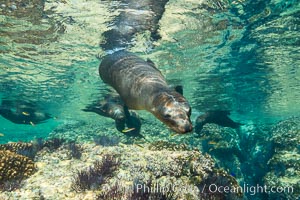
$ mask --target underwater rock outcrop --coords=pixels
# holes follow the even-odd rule
[[[35,166],[32,160],[27,157],[20,155],[10,151],[0,150],[0,184],[4,183],[6,181],[10,181],[16,179],[22,179],[28,177],[34,173],[35,167]]]
[[[274,192],[268,193],[270,199],[300,199],[300,147],[299,149],[300,141],[300,117],[296,117],[286,120],[280,122],[272,128],[270,132],[273,135],[272,140],[274,144],[274,150],[275,152],[272,158],[269,160],[268,165],[270,169],[264,178],[264,182],[269,188],[273,186]]]
[[[218,166],[228,170],[229,173],[237,178],[241,183],[244,179],[243,174],[241,170],[241,162],[244,161],[244,157],[241,152],[239,133],[234,129],[227,127],[223,127],[216,124],[209,123],[204,125],[202,129],[197,135],[202,139],[202,151],[210,154],[215,160]]]
[[[215,167],[215,163],[209,155],[203,154],[199,151],[194,150],[190,151],[186,151],[162,149],[158,151],[152,151],[145,148],[141,148],[133,145],[123,148],[117,147],[114,151],[122,152],[119,156],[119,166],[113,177],[105,184],[100,189],[99,196],[111,199],[152,199],[156,195],[164,190],[165,193],[159,195],[162,197],[170,196],[172,192],[172,199],[199,199],[203,198],[220,199],[242,199],[243,193],[226,193],[212,192],[207,188],[213,184],[224,187],[238,187],[237,181],[226,172]]]

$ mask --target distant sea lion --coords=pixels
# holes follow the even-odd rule
[[[243,124],[235,122],[227,116],[230,115],[230,112],[228,111],[214,110],[216,111],[208,111],[202,115],[198,116],[197,120],[196,118],[195,128],[195,132],[199,134],[205,124],[208,123],[213,123],[226,127],[237,128],[241,125]]]
[[[191,108],[186,99],[179,93],[169,87],[160,71],[156,68],[152,62],[147,62],[133,54],[125,51],[118,51],[104,57],[99,67],[99,73],[102,80],[111,86],[117,91],[127,107],[130,109],[139,110],[146,110],[150,112],[174,131],[178,133],[185,133],[193,131],[192,124],[190,120]]]
[[[137,113],[133,111],[129,111],[120,98],[120,96],[108,95],[101,101],[97,101],[89,105],[84,109],[82,109],[83,111],[88,112],[93,112],[99,114],[99,115],[111,118],[115,120],[116,129],[120,132],[124,133],[125,135],[143,137],[140,133],[141,126],[141,122],[139,117]]]
[[[103,116],[111,118],[115,120],[117,130],[120,131],[124,130],[125,128],[125,118],[124,107],[122,103],[121,104],[121,99],[118,97],[110,95],[109,95],[106,97],[101,101],[96,101],[93,103],[85,107],[87,108],[81,110],[88,112],[93,112]]]
[[[2,100],[2,103],[0,107],[0,115],[1,115],[8,120],[14,123],[19,124],[28,124],[33,125],[44,122],[46,120],[52,118],[49,114],[44,112],[37,108],[37,106],[31,103],[20,101],[19,101]]]

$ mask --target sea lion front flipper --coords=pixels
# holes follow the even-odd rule
[[[125,120],[115,120],[115,124],[116,128],[119,132],[122,132],[125,128]]]
[[[178,85],[174,87],[175,91],[182,95],[183,95],[183,86],[179,85]]]
[[[125,104],[124,106],[125,122],[127,126],[127,129],[123,129],[125,130],[121,131],[129,136],[136,136],[144,138],[144,136],[140,134],[141,125],[141,121],[137,113],[133,111],[129,111],[128,107]]]
[[[157,69],[154,63],[151,59],[147,58],[146,62],[153,67]]]
[[[158,71],[160,73],[161,73],[157,67],[155,65],[153,61],[148,58],[147,59],[146,61],[149,65],[150,66],[154,69]]]

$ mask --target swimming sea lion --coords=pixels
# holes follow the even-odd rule
[[[103,33],[105,40],[104,44],[100,44],[101,47],[106,50],[111,50],[117,48],[126,48],[131,46],[136,34],[140,34],[146,31],[150,31],[152,40],[156,40],[160,37],[157,31],[159,27],[158,23],[163,14],[165,10],[165,6],[168,0],[121,0],[118,8],[120,11],[119,15],[113,20],[110,24],[111,29]]]
[[[129,111],[122,101],[119,96],[107,95],[109,96],[105,97],[103,101],[97,101],[87,106],[86,105],[86,109],[81,109],[86,112],[93,112],[103,116],[111,118],[115,120],[115,125],[117,130],[129,136],[140,136],[141,122],[139,117],[137,113],[133,111]]]
[[[93,112],[103,116],[111,118],[115,120],[117,130],[120,131],[124,130],[125,128],[125,116],[123,108],[123,105],[120,98],[116,96],[109,95],[102,100],[104,101],[97,101],[85,107],[87,108],[81,110],[88,112]]]
[[[160,71],[156,68],[152,62],[147,62],[133,54],[125,51],[118,51],[104,57],[99,67],[99,73],[102,80],[111,86],[117,91],[127,107],[130,109],[139,110],[146,110],[150,112],[174,131],[178,133],[186,133],[192,131],[192,124],[190,120],[191,108],[186,99],[179,93],[169,87]]]
[[[208,123],[213,123],[226,127],[237,128],[241,125],[243,124],[235,122],[227,116],[230,115],[230,112],[228,111],[214,110],[216,111],[208,111],[202,115],[198,116],[197,120],[196,118],[195,128],[195,132],[199,134],[205,124]]]
[[[46,120],[52,118],[49,114],[44,112],[37,108],[37,106],[36,106],[31,103],[19,101],[2,100],[2,103],[0,107],[0,115],[14,123],[19,124],[28,124],[33,125],[44,122]]]

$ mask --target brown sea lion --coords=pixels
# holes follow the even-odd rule
[[[133,111],[129,111],[127,107],[124,104],[118,95],[117,96],[113,95],[108,95],[101,101],[96,101],[89,105],[84,109],[82,109],[83,111],[88,112],[93,112],[98,114],[102,116],[111,118],[115,120],[115,124],[116,128],[118,131],[123,133],[128,136],[144,137],[140,134],[141,125],[141,121],[137,113]]]
[[[226,127],[237,128],[241,125],[243,124],[236,122],[229,118],[230,113],[229,111],[215,110],[213,111],[208,111],[202,115],[198,116],[195,123],[195,132],[199,134],[205,124],[208,123],[213,123]]]
[[[179,93],[169,87],[160,71],[156,68],[152,62],[147,62],[133,54],[125,51],[119,51],[106,56],[102,61],[99,67],[99,73],[102,80],[111,86],[117,91],[124,102],[129,109],[140,110],[146,110],[150,112],[174,131],[178,133],[185,133],[193,131],[192,124],[190,120],[191,108],[186,99]]]

